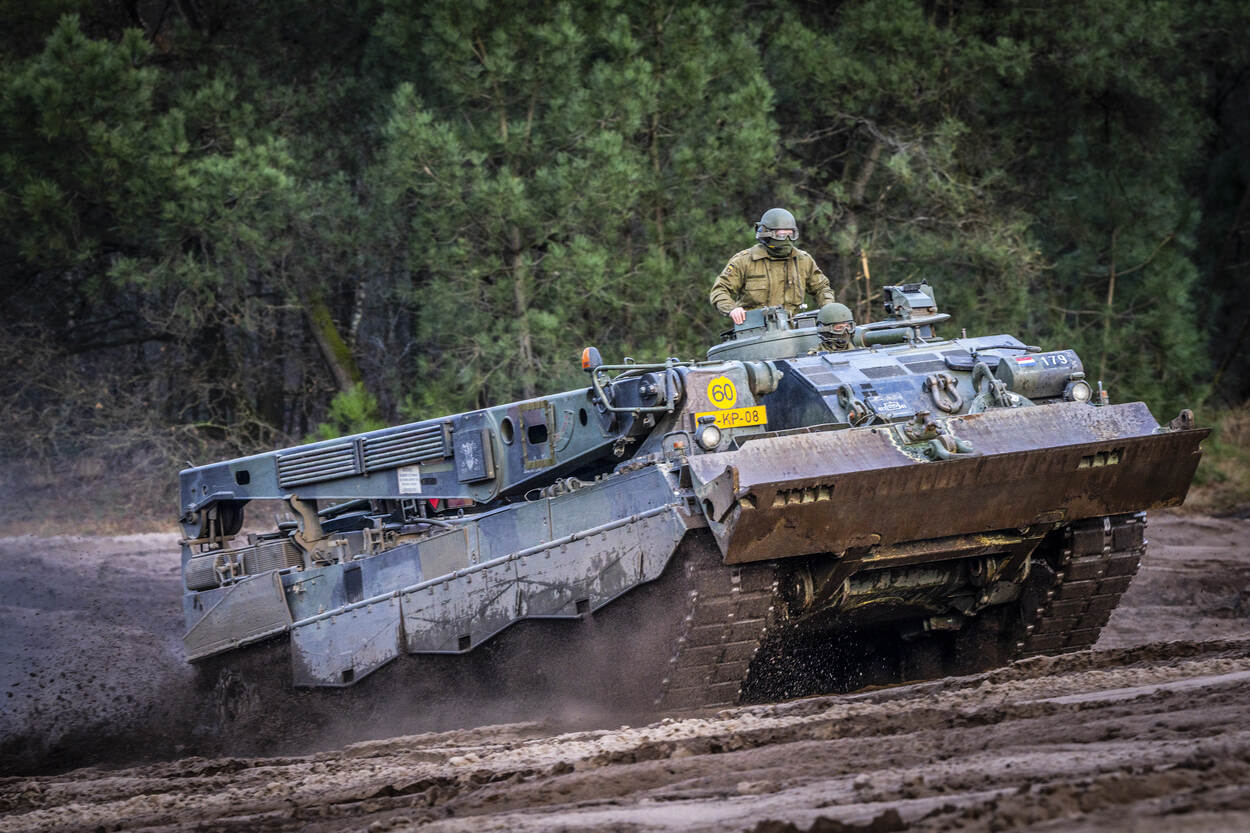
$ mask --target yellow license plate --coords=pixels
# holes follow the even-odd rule
[[[696,427],[702,417],[714,416],[716,425],[723,429],[766,425],[767,420],[766,407],[762,405],[752,407],[706,412],[696,414]]]

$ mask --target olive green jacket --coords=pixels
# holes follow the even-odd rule
[[[795,314],[808,291],[817,298],[817,307],[835,300],[827,278],[807,252],[794,248],[788,258],[772,259],[760,243],[734,255],[714,283],[710,295],[710,301],[721,313],[728,314],[737,306],[749,309],[765,306],[783,306],[791,314]]]

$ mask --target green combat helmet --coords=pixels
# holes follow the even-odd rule
[[[854,330],[854,325],[852,311],[845,305],[837,302],[826,304],[820,308],[817,314],[817,328],[820,335],[823,348],[829,350],[843,350],[849,348],[851,336]]]
[[[755,225],[756,238],[767,250],[772,257],[781,258],[789,256],[798,237],[797,224],[793,215],[787,210],[780,208],[773,208],[766,211]]]

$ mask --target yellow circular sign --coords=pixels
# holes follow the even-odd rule
[[[719,376],[708,382],[707,393],[708,399],[715,408],[728,409],[735,407],[737,394],[734,382],[725,376]]]

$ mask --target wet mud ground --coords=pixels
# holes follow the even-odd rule
[[[378,739],[351,742],[351,733],[310,732],[291,707],[271,716],[285,740],[259,751],[216,731],[220,718],[181,659],[177,556],[172,536],[0,539],[0,830],[172,830],[721,831],[1246,831],[1250,824],[1250,520],[1155,514],[1141,570],[1093,652],[1027,660],[997,671],[838,696],[814,697],[632,727],[532,697],[511,709],[485,709],[466,691],[458,708],[439,717],[443,730],[385,738],[396,720],[357,729]]]

